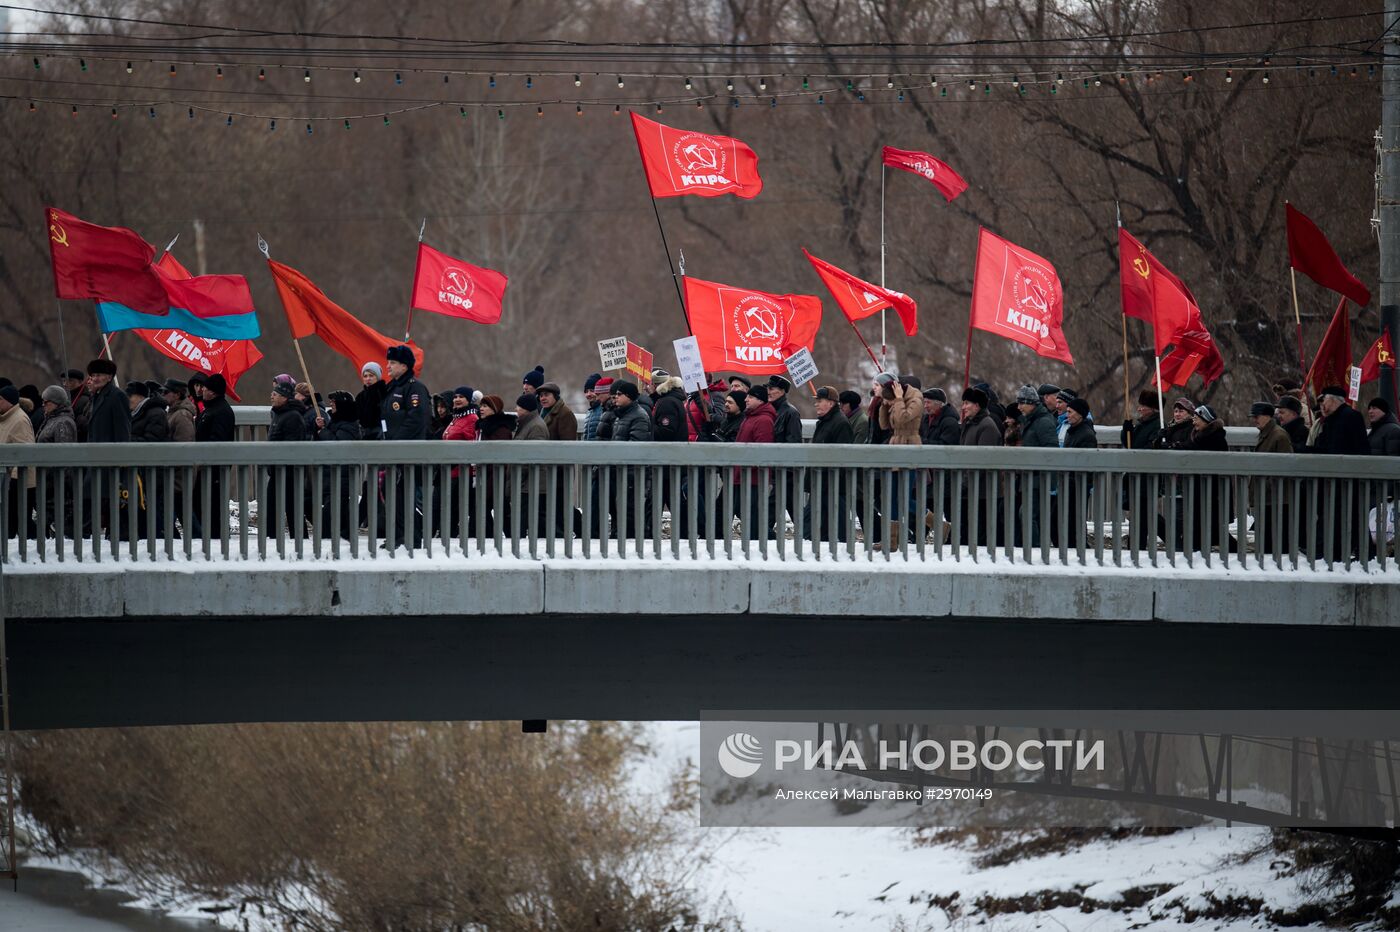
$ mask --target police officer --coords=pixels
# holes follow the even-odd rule
[[[413,370],[416,361],[412,348],[401,344],[389,348],[386,355],[390,379],[381,406],[381,426],[383,440],[427,440],[432,411],[432,398],[426,386],[414,377]],[[395,506],[394,528],[386,530],[385,546],[391,549],[401,546],[419,547],[420,524],[416,513],[422,475],[415,467],[391,467],[399,472]],[[410,468],[415,472],[414,497],[408,497],[406,487]]]

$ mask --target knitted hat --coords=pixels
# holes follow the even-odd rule
[[[583,388],[586,393],[594,390],[597,382],[602,378],[601,373],[595,373],[597,372],[591,374],[585,379]]]
[[[669,371],[658,367],[651,370],[651,379],[654,384],[660,383],[670,377]]]
[[[1319,394],[1319,398],[1325,397],[1330,395],[1344,402],[1347,400],[1347,390],[1341,386],[1329,386],[1322,389]]]
[[[1273,417],[1275,412],[1275,405],[1270,402],[1261,402],[1252,403],[1250,411],[1250,417],[1266,416]]]
[[[1202,404],[1196,408],[1194,415],[1200,418],[1207,423],[1214,422],[1217,418],[1216,412],[1210,406]]]
[[[522,379],[522,384],[527,384],[537,389],[544,383],[544,370],[543,366],[537,365],[534,369],[524,375]]]
[[[940,388],[933,387],[925,390],[921,393],[925,399],[946,404],[947,400],[945,392]]]
[[[638,388],[636,384],[628,380],[615,380],[611,387],[611,394],[616,395],[624,395],[635,401],[638,397]]]
[[[456,388],[453,392],[453,396],[461,396],[471,401],[475,391],[469,386],[464,385]]]
[[[1067,388],[1062,388],[1056,394],[1056,398],[1067,403],[1073,399],[1078,397],[1077,393],[1072,390]]]
[[[43,402],[49,402],[60,405],[68,404],[70,399],[67,390],[60,386],[56,385],[52,385],[45,388],[42,393],[41,398]]]
[[[535,394],[526,392],[518,396],[516,403],[517,407],[529,411],[536,411],[539,407],[539,401]]]
[[[275,375],[274,381],[281,382],[294,386],[296,381],[292,375],[285,373]]]
[[[537,392],[547,392],[551,394],[557,399],[563,397],[558,383],[546,382],[538,387]]]
[[[1037,404],[1040,400],[1040,394],[1035,387],[1029,384],[1025,384],[1018,389],[1016,398],[1017,404],[1028,404],[1032,405]]]
[[[312,394],[311,387],[308,382],[297,382],[294,387],[294,391],[297,393],[310,398]]]
[[[63,373],[62,379],[81,381],[85,379],[85,373],[81,370],[74,368],[70,368]]]
[[[221,396],[227,393],[227,386],[225,378],[222,374],[216,373],[207,377],[204,382],[205,387],[216,394]]]
[[[362,375],[366,372],[371,372],[377,379],[382,378],[383,370],[379,363],[374,361],[368,361],[360,369]]]
[[[838,391],[832,386],[822,386],[816,390],[814,398],[818,400],[828,400],[833,402],[837,402],[839,397]]]
[[[775,388],[785,393],[791,392],[792,387],[792,383],[787,379],[780,375],[775,374],[770,376],[766,386],[769,388]]]
[[[876,375],[873,380],[874,384],[881,387],[892,384],[896,381],[896,377],[894,373],[887,371]]]
[[[13,384],[0,387],[0,396],[12,406],[20,404],[20,397],[17,388]]]
[[[1290,395],[1279,398],[1277,408],[1289,410],[1298,415],[1302,415],[1302,405],[1300,400]]]
[[[978,405],[985,409],[988,403],[988,397],[984,390],[974,387],[969,387],[964,390],[962,394],[962,401],[969,402]]]
[[[1149,390],[1143,390],[1138,397],[1138,404],[1155,410],[1159,410],[1160,406],[1157,393]]]
[[[1392,412],[1391,405],[1386,400],[1380,397],[1376,397],[1368,403],[1368,408],[1376,409],[1382,412],[1383,415],[1388,415]]]
[[[596,394],[609,394],[615,381],[611,377],[603,376],[594,384],[593,389]]]
[[[922,391],[922,384],[920,379],[913,375],[906,375],[899,381],[907,387],[911,387],[919,391]]]
[[[1087,401],[1081,398],[1075,397],[1066,404],[1068,408],[1078,413],[1082,418],[1088,418],[1090,414],[1090,407]]]
[[[856,408],[860,407],[863,400],[859,394],[852,390],[845,390],[840,393],[839,398],[839,404],[846,405]]]
[[[480,401],[480,405],[484,406],[488,406],[497,414],[505,413],[503,399],[497,395],[484,395]]]
[[[117,372],[116,364],[111,360],[103,358],[99,358],[91,361],[87,367],[87,374],[90,375],[102,374],[111,376],[115,376]]]
[[[398,362],[412,369],[416,362],[416,359],[412,349],[405,344],[400,344],[389,348],[386,352],[386,360],[391,361]]]
[[[272,387],[273,392],[285,398],[292,398],[294,394],[295,386],[284,381],[274,380]]]
[[[1041,384],[1037,390],[1037,394],[1041,396],[1050,395],[1058,395],[1061,390],[1059,387],[1049,383]]]
[[[730,392],[728,397],[733,400],[740,411],[744,410],[749,393],[741,389],[737,389]]]

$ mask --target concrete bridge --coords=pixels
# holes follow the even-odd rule
[[[698,719],[704,710],[876,708],[1380,709],[1394,707],[1393,658],[1400,645],[1400,571],[1382,531],[1400,488],[1400,461],[1281,455],[945,448],[423,442],[40,447],[0,449],[0,465],[34,469],[35,485],[13,505],[38,524],[32,540],[5,515],[1,569],[12,726],[19,729],[216,722],[474,719]],[[378,542],[408,502],[420,525],[420,547],[388,551]],[[320,502],[359,498],[368,477],[365,532]],[[923,534],[900,534],[893,503],[926,518]]]

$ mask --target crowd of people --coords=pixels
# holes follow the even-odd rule
[[[416,375],[413,349],[400,344],[388,349],[385,362],[365,361],[358,391],[335,390],[324,397],[290,375],[277,375],[271,384],[268,442],[363,440],[529,440],[634,442],[803,443],[803,421],[789,398],[794,385],[780,374],[756,381],[737,375],[688,393],[681,378],[653,369],[649,385],[593,372],[581,384],[584,405],[575,413],[557,382],[547,380],[542,365],[526,373],[513,403],[465,384],[434,396]],[[951,445],[1098,448],[1093,410],[1075,391],[1052,384],[1024,384],[1005,405],[991,385],[981,381],[962,390],[955,407],[942,387],[924,387],[917,376],[881,372],[866,393],[826,385],[813,389],[816,418],[809,442],[816,444]],[[117,365],[102,357],[42,390],[0,378],[0,443],[233,442],[238,434],[224,379],[218,374],[117,383]],[[1257,429],[1256,452],[1400,456],[1400,425],[1385,398],[1372,398],[1362,412],[1352,406],[1342,386],[1324,387],[1313,403],[1297,381],[1283,379],[1273,386],[1275,398],[1253,404],[1248,417]],[[1134,416],[1120,427],[1121,446],[1136,450],[1227,450],[1224,422],[1216,410],[1182,395],[1173,396],[1164,418],[1156,390],[1139,394]],[[802,513],[809,535],[846,534],[844,488],[834,515],[826,502],[769,501],[767,534],[778,533],[785,514]],[[386,544],[416,545],[420,532],[419,499],[410,499],[403,483]],[[338,510],[343,535],[366,524],[368,499],[376,494],[367,481],[323,508]],[[269,480],[266,496],[291,528],[307,518],[292,511],[289,473]],[[905,534],[915,504],[890,499],[876,506],[891,518],[891,547]],[[10,528],[25,522],[34,534],[44,503],[35,503],[28,517],[17,513],[19,472],[11,469]],[[744,521],[753,518],[753,492],[735,475],[735,509]],[[596,533],[598,517],[614,505],[595,500],[593,528],[582,528],[578,512],[573,517],[574,533]],[[924,522],[934,531],[949,503],[931,498]],[[570,520],[561,512],[534,518],[554,522],[566,533]],[[645,489],[645,493],[673,501],[673,489]],[[1038,503],[1030,523],[1038,540],[1041,517]],[[982,527],[983,543],[996,534],[996,528]],[[972,502],[967,514],[976,516],[980,503]]]

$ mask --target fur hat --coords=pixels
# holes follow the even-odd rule
[[[1368,408],[1376,409],[1381,411],[1383,415],[1388,415],[1392,412],[1391,405],[1386,400],[1380,397],[1375,397],[1368,404]]]
[[[91,360],[87,367],[87,375],[93,375],[102,374],[114,377],[117,373],[117,367],[113,360],[102,358]]]
[[[223,375],[218,373],[207,376],[203,383],[207,389],[221,396],[226,394],[227,390],[227,384]]]
[[[780,375],[775,374],[770,376],[766,384],[768,388],[775,388],[785,393],[791,392],[792,384],[788,379]]]
[[[918,391],[922,391],[922,384],[920,379],[913,375],[906,375],[900,379],[900,382],[907,387],[911,387]]]
[[[1035,387],[1029,384],[1025,384],[1018,389],[1016,398],[1017,404],[1026,404],[1033,405],[1039,403],[1041,399],[1040,394]]]
[[[1339,400],[1345,402],[1348,396],[1346,388],[1338,385],[1324,387],[1319,394],[1319,399],[1330,395],[1335,397]]]
[[[150,391],[149,387],[145,382],[138,380],[133,380],[126,385],[125,391],[128,396],[139,396],[145,398],[150,397]]]
[[[623,379],[614,381],[611,387],[611,394],[616,395],[624,395],[635,401],[639,395],[638,387],[633,381]]]
[[[522,378],[522,384],[531,386],[537,390],[544,383],[544,367],[538,364],[534,369],[526,373]]]
[[[87,375],[83,371],[75,368],[70,368],[63,373],[61,377],[66,380],[70,380],[83,381]]]
[[[519,395],[516,401],[516,406],[527,411],[536,411],[540,407],[538,398],[535,394],[526,392]]]
[[[1075,411],[1082,417],[1087,419],[1090,415],[1090,407],[1087,401],[1081,398],[1075,397],[1066,404],[1068,408]]]
[[[863,402],[860,394],[852,390],[845,390],[840,393],[838,400],[840,404],[850,406],[854,408],[860,408]]]
[[[839,401],[839,393],[833,386],[823,386],[815,390],[815,400],[827,400],[835,402]]]
[[[988,397],[985,391],[975,387],[969,387],[964,390],[962,394],[962,401],[976,404],[985,410],[988,404]]]
[[[66,405],[70,403],[68,392],[62,386],[52,385],[45,388],[41,395],[42,402],[50,402],[59,405]]]
[[[1302,415],[1302,404],[1299,399],[1291,395],[1285,395],[1279,399],[1276,407],[1289,410],[1298,415]]]
[[[416,359],[412,349],[404,343],[390,347],[386,352],[386,360],[391,361],[398,362],[412,369],[416,363]]]
[[[1273,417],[1275,412],[1275,405],[1270,402],[1259,401],[1252,404],[1249,415],[1251,417],[1266,416]]]
[[[1149,390],[1143,390],[1139,395],[1137,400],[1139,405],[1155,410],[1160,410],[1160,405],[1157,392]]]

